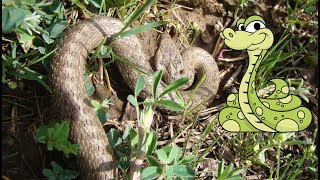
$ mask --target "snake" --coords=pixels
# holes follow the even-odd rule
[[[92,51],[100,45],[105,40],[114,40],[111,44],[112,51],[129,62],[132,65],[141,69],[153,75],[155,71],[143,51],[144,46],[136,35],[114,38],[121,30],[125,26],[121,20],[110,17],[94,17],[83,20],[68,28],[59,42],[51,64],[51,68],[50,81],[52,86],[54,99],[63,119],[69,120],[70,128],[70,139],[81,146],[78,155],[78,163],[82,179],[115,179],[117,172],[113,152],[103,127],[90,103],[90,98],[87,93],[84,84],[83,77],[85,70],[86,60]],[[202,104],[201,108],[207,106],[217,92],[220,80],[218,66],[210,53],[198,47],[190,47],[180,54],[175,51],[173,45],[168,45],[165,37],[161,42],[155,56],[157,66],[163,68],[170,67],[165,78],[172,81],[176,79],[169,77],[173,74],[180,74],[180,77],[190,77],[193,81],[190,86],[180,90],[182,96],[186,101],[191,95],[193,97],[190,103],[190,107],[196,106]],[[140,95],[141,98],[151,97],[152,93],[151,90],[153,79],[152,75],[146,75],[128,65],[119,61],[115,61],[117,67],[124,81],[133,92],[135,85],[140,77],[144,77],[145,81],[145,86]],[[179,98],[177,93],[171,92],[163,99],[176,101]],[[161,93],[168,84],[161,80],[156,93]],[[193,93],[199,79],[204,76],[204,81],[195,93]],[[206,99],[207,103],[202,103]]]
[[[274,37],[272,31],[266,27],[266,24],[262,17],[256,15],[246,18],[248,19],[240,18],[237,22],[238,30],[234,31],[233,29],[229,28],[224,29],[220,34],[226,45],[230,48],[236,50],[246,50],[248,54],[249,60],[248,67],[241,81],[238,94],[230,94],[227,98],[226,107],[221,110],[218,117],[220,125],[226,130],[233,132],[295,132],[305,130],[310,124],[312,119],[312,115],[310,110],[302,106],[302,102],[299,97],[290,93],[290,89],[288,84],[285,80],[277,78],[269,81],[275,85],[275,90],[269,95],[265,97],[260,97],[257,95],[256,82],[258,68],[265,57],[269,48],[271,47],[274,41]]]

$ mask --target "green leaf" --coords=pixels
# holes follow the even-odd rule
[[[193,154],[190,154],[186,156],[180,161],[179,162],[178,164],[185,165],[186,165],[193,161],[195,157]]]
[[[129,2],[125,0],[115,0],[111,1],[105,1],[106,5],[107,8],[118,7],[126,5],[127,4],[124,4]]]
[[[189,80],[188,78],[184,77],[185,78],[181,78],[168,85],[160,95],[159,97],[161,97],[177,89],[187,83]]]
[[[23,23],[25,18],[26,14],[25,10],[19,8],[13,7],[6,7],[2,6],[2,32],[5,34],[10,32],[14,30],[20,25]]]
[[[265,150],[263,150],[259,152],[257,156],[258,156],[258,160],[262,163],[265,163],[266,159],[265,158]]]
[[[154,104],[153,99],[147,98],[143,101],[145,102],[142,102],[142,103],[146,110],[147,107],[148,108],[152,107],[155,103]]]
[[[53,149],[53,145],[49,140],[47,143],[47,149],[50,151],[54,150]]]
[[[43,60],[48,57],[55,52],[56,49],[53,50],[45,55],[39,58],[35,58],[31,60],[27,63],[27,66],[30,66],[39,62]]]
[[[144,169],[143,170],[141,176],[142,179],[154,179],[161,175],[162,169],[160,167],[156,166],[151,166],[149,167],[148,167]]]
[[[24,29],[20,27],[16,31],[17,37],[22,48],[23,48],[24,52],[28,52],[30,48],[31,48],[33,44],[33,40],[35,39],[35,36],[30,35],[27,30]]]
[[[37,74],[33,71],[25,67],[24,67],[20,70],[24,72],[20,73],[22,72],[12,72],[8,73],[10,74],[17,77],[23,78],[29,80],[34,80],[41,84],[43,86],[50,92],[52,92],[50,88],[46,82],[41,78],[43,78],[42,75],[39,75]]]
[[[309,6],[304,9],[305,13],[311,13],[315,11],[315,10],[314,6],[311,5]]]
[[[63,3],[59,1],[61,0],[53,0],[52,4],[48,6],[50,7],[49,8],[52,12],[57,13],[63,12],[64,8],[63,4],[61,4]]]
[[[163,70],[160,70],[156,71],[153,77],[152,91],[152,95],[155,101],[157,94],[157,89],[160,82],[163,74]]]
[[[36,132],[36,140],[41,143],[47,143],[47,147],[49,151],[53,151],[53,148],[57,149],[58,151],[62,151],[67,155],[67,157],[70,152],[77,155],[78,151],[81,147],[77,144],[71,144],[68,140],[69,133],[70,129],[69,124],[67,121],[63,121],[60,123],[51,124],[49,127],[45,126],[46,125],[39,127],[37,131]]]
[[[296,140],[292,140],[290,141],[286,141],[281,143],[281,145],[308,145],[313,144],[313,142],[307,141]]]
[[[54,161],[53,162],[52,160],[51,165],[53,168],[53,172],[56,174],[62,173],[63,172],[63,168],[57,163]]]
[[[144,74],[145,75],[149,76],[149,74],[143,69],[135,65],[127,60],[128,59],[123,58],[120,56],[114,53],[113,54],[114,59],[118,60],[123,63],[132,68]]]
[[[156,159],[158,158],[155,158],[155,157],[151,155],[147,155],[147,159],[151,167],[152,166],[157,166],[161,167],[161,163]]]
[[[99,119],[102,124],[105,124],[109,118],[109,117],[108,113],[104,110],[102,109],[98,109],[96,112],[97,115]]]
[[[45,136],[40,136],[42,137],[38,137],[37,140],[38,142],[42,143],[46,143],[47,139],[47,137]]]
[[[67,22],[63,20],[61,21],[59,21],[54,24],[47,29],[50,38],[54,39],[62,35],[63,30],[66,28],[67,24]]]
[[[235,176],[239,175],[245,171],[245,169],[241,168],[237,168],[231,172],[230,176],[233,177],[231,176]]]
[[[44,34],[42,34],[42,37],[47,44],[51,44],[55,41],[48,36],[49,35]]]
[[[130,131],[132,127],[130,126],[132,125],[127,125],[122,137],[123,140],[128,141],[130,137]]]
[[[156,133],[146,133],[146,138],[145,143],[144,141],[142,148],[141,148],[147,155],[148,150],[149,152],[150,147],[152,144],[155,134]]]
[[[43,169],[43,175],[49,178],[55,178],[56,176],[56,174],[50,169]]]
[[[160,100],[156,102],[156,104],[161,105],[172,111],[179,111],[183,110],[183,107],[178,104],[178,103],[168,100]]]
[[[168,22],[161,20],[157,22],[154,22],[143,25],[141,25],[132,29],[126,31],[121,34],[121,37],[125,37],[133,35],[138,34],[145,31],[150,30],[153,28],[160,26]]]
[[[161,149],[165,151],[167,155],[169,154],[172,148],[172,146],[167,145],[161,148]]]
[[[143,5],[138,8],[132,13],[128,16],[128,18],[124,21],[125,23],[125,25],[116,36],[116,37],[121,36],[124,31],[140,16],[141,16],[141,14],[145,12],[147,8],[148,8],[153,4],[155,0],[150,0],[146,1]]]
[[[69,128],[69,123],[67,121],[63,121],[63,122],[60,123],[62,124],[56,123],[55,126],[54,130],[53,139],[54,139],[58,141],[67,141],[68,139],[70,129]]]
[[[134,93],[135,97],[139,97],[138,96],[143,89],[145,84],[145,81],[143,77],[140,77],[138,80],[137,84],[136,84]]]
[[[195,176],[195,172],[189,167],[185,165],[173,165],[173,173],[178,176],[183,177],[193,177]]]
[[[116,129],[112,128],[111,128],[107,135],[108,135],[108,139],[111,146],[114,148],[122,143],[122,141],[121,137],[119,133]]]
[[[80,147],[80,145],[78,144],[71,144],[70,151],[70,153],[77,155],[79,151]]]
[[[173,146],[169,154],[168,159],[170,161],[176,160],[180,159],[179,154],[182,155],[179,153],[180,149],[180,148],[176,146]]]
[[[23,54],[19,56],[14,58],[10,58],[4,62],[2,63],[5,63],[6,67],[7,66],[11,64],[15,61],[17,61],[24,58],[30,57],[39,53],[36,51],[31,51],[31,52]]]
[[[294,172],[295,173],[291,175],[286,179],[291,179],[289,180],[294,179],[298,179],[295,177],[304,171],[300,169],[298,169]]]
[[[131,129],[130,131],[130,135],[131,145],[133,148],[137,148],[138,142],[138,135],[136,131],[137,130]]]
[[[173,176],[173,167],[169,165],[165,165],[166,179],[170,179],[171,180]]]
[[[64,175],[67,176],[68,176],[69,179],[76,178],[80,173],[77,171],[67,169],[64,171]]]
[[[162,149],[157,150],[157,152],[156,152],[159,159],[161,161],[166,164],[168,164],[172,162],[173,160],[174,159],[171,160],[169,159],[167,154],[165,150],[163,149],[165,148],[160,148]]]
[[[91,100],[91,104],[94,108],[95,111],[98,111],[100,109],[101,105],[99,101],[95,100]]]
[[[8,85],[11,89],[16,89],[17,87],[17,83],[14,81],[10,81],[9,80]]]
[[[119,162],[118,163],[118,167],[122,170],[124,170],[124,172],[127,171],[128,167],[129,169],[130,163],[127,157],[125,156],[121,156]]]
[[[54,148],[55,148],[59,151],[63,151],[65,154],[66,155],[68,156],[70,152],[71,144],[69,141],[54,141]]]
[[[184,99],[179,91],[176,91],[177,98],[176,102],[177,100],[177,103],[184,107],[186,106],[185,100]]]
[[[101,104],[102,107],[108,108],[110,104],[111,104],[109,99],[107,97],[106,100],[105,98]]]
[[[223,161],[220,161],[218,165],[218,177],[223,173],[224,169],[224,165]]]
[[[90,96],[94,93],[95,89],[93,85],[91,83],[87,83],[87,81],[85,84],[85,88],[88,95]]]
[[[100,8],[101,6],[101,4],[102,0],[88,0],[88,3],[93,6],[97,8]]]
[[[218,175],[218,179],[220,180],[221,179],[222,180],[226,178],[226,176],[227,178],[229,174],[233,168],[233,163],[232,163],[228,165],[222,173],[222,175],[221,173],[219,177]]]
[[[138,103],[135,97],[131,95],[130,94],[127,98],[127,99],[133,106],[138,107]]]
[[[54,138],[53,139],[54,132],[54,128],[48,128],[47,131],[47,136],[49,140],[53,140]]]
[[[157,141],[157,137],[156,133],[153,133],[152,140],[148,149],[147,153],[145,154],[150,155],[151,155],[156,146]]]

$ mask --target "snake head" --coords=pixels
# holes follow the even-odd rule
[[[266,26],[265,21],[259,16],[255,15],[245,19],[238,19],[237,24],[238,30],[235,31],[230,28],[227,28],[223,30],[220,34],[220,35],[223,39],[226,45],[230,48],[236,50],[251,50],[249,51],[258,50],[265,50],[271,47],[273,43],[274,39],[273,33],[270,29],[266,28]]]

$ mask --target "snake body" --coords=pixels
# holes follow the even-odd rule
[[[83,80],[83,76],[85,68],[86,60],[91,51],[99,45],[103,41],[105,37],[110,40],[114,36],[124,27],[123,23],[119,20],[108,17],[96,17],[81,21],[74,26],[68,29],[64,36],[59,43],[53,60],[51,66],[51,81],[55,100],[64,118],[70,121],[71,137],[74,143],[79,144],[81,148],[79,152],[78,159],[82,179],[111,179],[116,177],[116,168],[114,164],[113,153],[108,141],[106,134],[99,120],[90,104],[90,98],[86,92]],[[197,79],[206,72],[206,79],[193,98],[191,105],[195,105],[216,93],[219,85],[218,67],[210,54],[199,48],[192,48],[186,50],[182,55],[185,65],[191,69],[183,69],[183,73],[188,72],[196,73]],[[143,52],[143,47],[136,35],[116,39],[111,46],[114,52],[136,66],[151,74],[154,72]],[[124,80],[133,91],[138,78],[144,74],[123,63],[116,61],[117,66]],[[144,98],[151,96],[152,76],[148,76],[144,75],[146,85],[140,96]],[[184,99],[189,98],[194,86],[194,85],[181,92]],[[176,94],[172,93],[165,97],[166,99],[177,100]],[[165,84],[163,81],[159,86],[158,93],[162,92]],[[166,52],[159,49],[159,53],[165,54]],[[209,102],[213,98],[208,98]]]

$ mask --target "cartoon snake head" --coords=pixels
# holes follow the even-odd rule
[[[238,29],[237,31],[232,30],[231,28],[227,28],[223,30],[220,34],[220,35],[224,40],[226,45],[230,48],[236,50],[244,50],[246,49],[250,51],[257,50],[266,50],[272,46],[274,39],[273,33],[267,28],[265,22],[260,16],[255,15],[245,19],[240,19],[237,21],[237,25]]]

